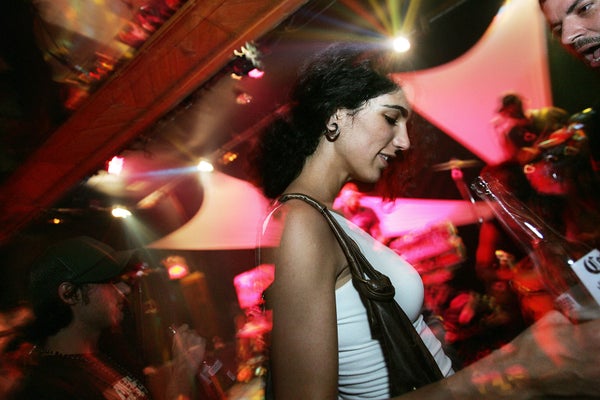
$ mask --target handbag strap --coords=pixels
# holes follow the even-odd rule
[[[435,360],[405,312],[394,299],[395,289],[389,278],[375,269],[366,258],[355,241],[343,229],[327,208],[316,200],[306,195],[297,193],[283,194],[278,201],[282,203],[291,199],[299,199],[314,207],[324,216],[331,228],[347,259],[354,285],[360,296],[366,309],[372,336],[380,341],[382,349],[390,375],[390,394],[395,396],[436,381],[442,378],[442,374]]]
[[[335,219],[327,207],[311,197],[307,195],[299,193],[284,194],[278,199],[282,203],[292,199],[298,199],[303,201],[314,207],[323,215],[330,226],[347,259],[354,283],[361,294],[373,300],[384,301],[391,301],[394,299],[395,289],[388,277],[375,269],[364,256],[357,244],[343,229]]]

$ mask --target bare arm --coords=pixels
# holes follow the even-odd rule
[[[496,399],[515,399],[548,398],[552,396],[571,396],[579,399],[600,397],[600,387],[598,383],[600,373],[597,367],[600,360],[600,319],[575,326],[558,312],[551,312],[524,332],[509,344],[444,380],[398,398],[404,400],[430,399],[443,400]]]
[[[338,367],[336,313],[335,308],[335,286],[336,272],[339,264],[346,262],[329,227],[323,217],[308,205],[300,202],[291,202],[285,206],[290,210],[286,218],[285,227],[275,261],[275,280],[269,291],[268,299],[273,312],[273,325],[271,355],[275,399],[337,399]]]

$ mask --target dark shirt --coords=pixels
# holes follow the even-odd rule
[[[140,381],[115,362],[109,358],[98,354],[92,355],[64,355],[54,354],[50,355],[40,354],[25,371],[25,376],[18,388],[8,399],[13,400],[67,400],[71,399],[102,400],[141,400],[150,399],[149,392]]]

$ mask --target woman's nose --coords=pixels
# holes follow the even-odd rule
[[[399,124],[399,128],[394,138],[392,143],[397,149],[402,151],[407,150],[410,146],[410,142],[407,127],[405,123]]]

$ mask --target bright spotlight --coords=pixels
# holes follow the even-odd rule
[[[123,207],[118,206],[114,206],[111,212],[111,214],[116,218],[122,218],[124,219],[129,217],[133,214],[130,211]]]
[[[111,160],[107,162],[107,172],[110,174],[115,175],[119,175],[122,171],[124,164],[124,158],[122,157],[114,156]]]
[[[202,160],[198,163],[197,168],[200,171],[206,172],[210,172],[214,170],[214,169],[213,165],[209,162],[205,160]]]
[[[394,50],[395,51],[400,53],[405,52],[409,50],[411,46],[410,41],[405,37],[400,36],[395,38],[392,41],[392,46]]]

